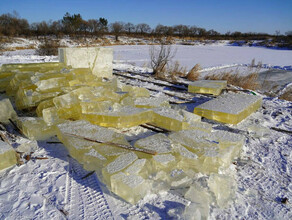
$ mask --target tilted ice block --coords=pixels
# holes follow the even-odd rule
[[[107,112],[99,113],[84,114],[82,115],[83,119],[90,121],[91,123],[106,127],[125,128],[136,126],[152,121],[152,110],[146,109],[134,108],[129,106],[125,106],[117,110],[118,111],[112,110]]]
[[[237,124],[259,108],[260,108],[263,99],[259,96],[243,94],[244,93],[228,93],[220,96],[215,99],[209,101],[200,105],[194,109],[194,113],[206,118],[214,120],[225,123],[233,124]]]
[[[133,174],[135,175],[139,175],[146,179],[148,177],[148,173],[149,173],[151,168],[148,160],[144,159],[137,159],[136,161],[127,168],[124,171],[125,174],[129,175]]]
[[[85,153],[80,161],[81,164],[83,164],[84,169],[91,171],[95,171],[99,172],[104,166],[107,162],[107,159],[102,155],[100,153],[93,149],[90,149],[90,151]]]
[[[142,97],[140,98],[136,98],[134,102],[135,107],[142,108],[151,108],[166,107],[170,107],[169,103],[167,98],[163,97],[162,98],[160,97]]]
[[[191,186],[189,190],[185,193],[185,198],[191,201],[192,203],[185,209],[184,216],[185,219],[199,220],[204,219],[208,219],[209,217],[210,206],[211,200],[211,196],[207,190],[198,184],[194,184],[196,185]]]
[[[185,171],[190,169],[198,171],[197,170],[197,168],[199,163],[199,159],[197,154],[189,150],[183,146],[179,144],[175,144],[173,145],[176,153],[179,160],[178,165],[177,163],[177,168],[182,169]]]
[[[53,126],[48,126],[44,121],[42,118],[26,117],[21,117],[20,119],[19,117],[17,123],[19,128],[20,128],[24,135],[33,140],[45,140],[52,136],[56,135],[56,128]]]
[[[8,144],[0,140],[0,170],[7,168],[17,163],[16,156],[16,154],[13,148]]]
[[[8,86],[9,86],[10,80],[13,78],[3,78],[5,79],[0,79],[0,92],[5,92],[6,91]]]
[[[42,117],[42,111],[47,108],[54,107],[53,98],[49,99],[48,99],[41,102],[39,104],[37,107],[36,112],[38,116],[38,117]]]
[[[42,116],[44,120],[48,126],[56,125],[64,122],[64,119],[60,119],[59,114],[58,116],[58,111],[56,107],[49,107],[51,108],[47,108],[42,111]]]
[[[9,84],[9,86],[7,86],[6,93],[9,95],[14,96],[19,88],[20,84],[23,83],[28,82],[32,84],[30,78],[35,73],[31,72],[26,72],[24,73],[19,73],[15,74],[13,78],[11,80]]]
[[[106,77],[110,78],[112,77],[112,73],[113,65],[112,67],[113,53],[113,49],[109,48],[87,47],[85,48],[59,48],[58,52],[59,56],[59,62],[61,62],[68,66],[69,65],[70,65],[74,68],[89,68],[92,72],[95,75],[101,77]]]
[[[197,81],[190,83],[188,87],[188,91],[192,93],[198,93],[207,94],[220,95],[222,89],[226,88],[227,84],[227,81],[213,80],[200,80],[202,81]]]
[[[125,85],[121,87],[123,92],[128,92],[130,96],[135,97],[150,97],[149,89],[148,91],[146,88],[134,86]]]
[[[143,179],[141,176],[133,174],[127,175],[122,172],[117,173],[111,176],[111,190],[116,194],[128,202],[132,204],[135,204],[149,192],[150,192],[151,188],[151,182],[148,180]]]
[[[141,139],[135,142],[135,147],[150,150],[156,152],[159,154],[171,153],[172,151],[172,142],[165,134],[157,133],[159,134],[152,135],[148,137]],[[152,155],[147,154],[138,152],[138,156],[143,157],[152,157]]]
[[[118,156],[115,160],[108,164],[102,169],[102,173],[103,179],[106,184],[110,185],[110,176],[123,170],[133,163],[134,161],[138,159],[138,156],[133,152],[129,152],[129,153]]]
[[[208,140],[213,141],[218,141],[220,146],[220,148],[224,148],[228,147],[232,145],[238,147],[240,150],[241,148],[245,142],[245,138],[243,135],[226,131],[222,130],[217,130],[215,131],[210,133],[208,137],[207,136]]]
[[[69,86],[69,84],[65,77],[59,77],[57,78],[52,78],[44,80],[41,80],[35,83],[36,87],[37,85],[36,91],[44,93],[45,92],[61,92],[61,89],[59,88]]]
[[[153,110],[153,121],[150,123],[152,124],[159,127],[172,131],[178,131],[183,129],[183,127],[185,127],[184,117],[177,111],[173,109],[169,108],[156,108],[154,109]]]
[[[234,177],[228,175],[216,174],[211,174],[211,175],[208,181],[208,185],[210,189],[210,191],[214,193],[218,206],[222,208],[226,207],[226,206],[230,200],[234,199],[236,188],[236,183],[234,179]]]
[[[170,172],[173,169],[177,162],[175,157],[171,154],[170,153],[168,154],[161,154],[153,156],[151,160],[152,164],[152,165],[154,172],[157,172],[163,170],[166,172]]]
[[[185,110],[181,109],[179,113],[184,117],[184,121],[188,123],[201,122],[201,117]]]
[[[0,100],[0,122],[6,123],[9,122],[9,119],[13,119],[12,120],[17,118],[17,115],[9,99],[7,97],[6,99]]]

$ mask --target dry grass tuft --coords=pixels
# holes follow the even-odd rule
[[[292,89],[290,89],[284,93],[280,96],[279,95],[279,99],[290,101],[292,101]]]
[[[176,61],[173,66],[171,66],[167,69],[167,73],[169,74],[172,81],[177,81],[177,78],[180,77],[185,77],[186,73],[186,68],[181,66],[180,65],[179,61]]]
[[[200,72],[198,72],[202,69],[200,65],[201,64],[197,64],[188,72],[187,77],[187,79],[193,81],[198,80],[198,79],[200,76]]]

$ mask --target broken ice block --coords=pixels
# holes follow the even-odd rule
[[[190,169],[198,171],[197,169],[199,162],[200,162],[197,154],[189,150],[183,146],[179,144],[174,144],[175,151],[178,155],[179,163],[178,161],[177,168],[185,170],[185,171]]]
[[[149,171],[151,168],[149,163],[148,160],[144,159],[137,159],[136,161],[127,168],[124,171],[125,174],[129,175],[133,174],[134,175],[139,175],[146,179],[148,176]]]
[[[171,153],[172,149],[172,142],[165,134],[157,133],[159,134],[152,135],[148,137],[141,139],[135,142],[135,147],[144,149],[151,150],[157,152],[157,154],[162,154]],[[152,155],[147,154],[140,152],[138,153],[137,151],[138,156],[143,158],[146,157],[152,157]]]
[[[124,92],[128,92],[130,96],[135,97],[150,97],[149,89],[148,91],[146,88],[134,86],[127,85],[123,85],[125,86],[122,86],[122,91]]]
[[[184,216],[187,219],[199,220],[204,219],[208,219],[209,217],[210,206],[211,200],[211,196],[206,189],[199,185],[200,184],[196,184],[192,186],[191,186],[189,190],[185,193],[185,198],[191,201],[192,203],[185,209]]]
[[[48,126],[50,126],[62,123],[63,121],[64,123],[64,120],[59,118],[58,111],[56,107],[52,107],[44,109],[42,113],[43,119]]]
[[[26,136],[30,139],[35,140],[45,140],[55,135],[56,135],[56,128],[53,126],[48,126],[44,121],[42,118],[26,117],[20,117],[22,118],[18,118],[17,125],[18,123],[18,126],[25,136]]]
[[[151,108],[166,107],[170,107],[169,103],[167,98],[163,97],[162,98],[160,97],[142,97],[140,98],[136,98],[134,102],[135,107],[140,108]]]
[[[235,195],[236,185],[236,181],[235,183],[234,177],[226,175],[220,174],[211,174],[211,175],[208,181],[208,185],[210,189],[215,195],[218,206],[222,208],[226,207],[229,201],[233,199]]]
[[[70,65],[74,68],[89,68],[92,72],[95,75],[99,77],[104,77],[111,78],[112,76],[112,71],[113,49],[109,48],[89,47],[85,47],[87,48],[60,48],[58,49],[59,59],[60,62],[65,64],[66,66]]]
[[[220,95],[222,89],[226,88],[227,84],[227,81],[222,80],[199,80],[201,81],[196,81],[189,84],[188,89],[189,92],[194,93],[210,94],[215,95]]]
[[[14,149],[8,144],[0,140],[0,170],[7,168],[17,163],[16,156]]]
[[[80,161],[81,164],[83,164],[84,169],[91,171],[95,171],[99,172],[104,166],[107,162],[107,159],[94,149],[89,149],[91,150],[85,153]]]
[[[133,152],[129,152],[129,153],[118,156],[115,160],[108,164],[102,169],[102,173],[103,179],[106,184],[110,185],[110,176],[123,170],[130,165],[136,160],[138,159],[138,156]]]
[[[110,179],[111,181],[111,190],[116,194],[128,202],[132,204],[135,204],[149,192],[150,192],[151,188],[151,182],[148,180],[143,179],[141,176],[133,174],[126,175],[125,173],[121,172],[118,173],[113,175],[112,175]]]
[[[194,109],[194,113],[203,117],[221,122],[231,124],[237,124],[259,108],[260,108],[263,99],[259,96],[243,94],[244,93],[228,93],[220,96],[215,99],[209,101],[198,106]]]
[[[42,117],[42,111],[47,108],[54,107],[53,99],[51,98],[52,99],[48,99],[41,102],[39,104],[37,107],[36,112],[38,116],[38,117]]]
[[[13,119],[12,120],[17,118],[17,115],[9,99],[7,97],[6,99],[0,100],[0,122],[6,123],[9,122],[9,119]]]
[[[156,108],[154,109],[153,110],[153,121],[150,123],[152,124],[159,127],[163,128],[167,130],[174,131],[178,131],[183,129],[183,127],[185,127],[184,117],[177,111],[173,109],[169,108]]]
[[[46,92],[61,92],[61,88],[64,87],[69,86],[69,84],[65,77],[60,77],[56,78],[52,78],[44,80],[41,80],[35,83],[36,87],[37,85],[36,91],[43,93]]]
[[[154,171],[156,171],[157,172],[162,170],[168,173],[169,172],[173,169],[177,162],[175,157],[171,154],[170,153],[168,154],[161,154],[153,156],[152,160],[151,160]]]
[[[84,114],[83,113],[82,118],[91,122],[91,123],[106,127],[125,128],[136,126],[152,121],[152,111],[153,110],[136,108],[128,106],[126,106],[117,110],[113,110],[105,112],[99,113]]]

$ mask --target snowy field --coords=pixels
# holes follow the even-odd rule
[[[133,206],[127,203],[108,191],[95,175],[83,178],[88,173],[73,159],[68,157],[68,153],[64,146],[53,139],[35,143],[33,157],[46,158],[42,160],[33,159],[20,166],[14,166],[0,172],[0,219],[184,219],[183,211],[191,203],[183,197],[183,192],[173,190],[149,195]],[[230,166],[230,172],[234,172],[237,185],[235,199],[228,204],[227,208],[220,209],[211,204],[209,219],[292,219],[292,113],[292,102],[281,100],[274,98],[263,96],[263,105],[258,111],[237,125],[227,125],[205,120],[212,125],[215,130],[226,130],[244,135],[247,138],[239,159]],[[268,66],[283,69],[291,69],[292,63],[292,51],[218,45],[197,46],[173,46],[177,51],[175,59],[188,68],[200,63],[204,68],[217,68],[241,64],[249,64],[253,58]],[[142,67],[149,63],[148,46],[114,46],[115,69],[128,69],[146,72],[150,70]],[[0,65],[6,63],[37,62],[44,62],[57,61],[57,57],[41,56],[34,55],[34,50],[26,50],[22,51],[6,52],[0,57]],[[142,135],[148,132],[144,128],[136,127],[127,131],[128,139],[132,139],[134,135]],[[131,84],[152,88],[156,87],[150,83],[142,83],[132,79]],[[17,137],[15,141],[15,146],[27,142],[27,138]],[[197,104],[191,103],[184,106],[191,111]],[[204,184],[205,179],[204,175],[198,175],[197,179]],[[152,95],[159,96],[163,94],[152,92]],[[5,97],[5,94],[0,94],[0,100]],[[272,128],[283,129],[277,132]],[[198,97],[198,103],[203,102]],[[286,79],[292,79],[285,75]],[[134,67],[133,63],[139,67]]]

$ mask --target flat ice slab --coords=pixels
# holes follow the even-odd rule
[[[112,62],[113,60],[113,49],[109,48],[93,47],[84,47],[82,48],[59,48],[58,50],[59,62],[65,63],[65,65],[69,66],[69,65],[73,67],[74,68],[89,68],[91,69],[93,74],[99,77],[103,77],[112,78],[112,74],[113,66]]]
[[[216,95],[220,95],[222,89],[226,88],[227,84],[227,81],[223,80],[199,80],[201,81],[196,81],[189,84],[188,89],[189,92],[194,93],[211,94]]]
[[[238,123],[257,110],[261,106],[262,102],[262,98],[259,96],[251,95],[240,93],[228,93],[220,96],[215,99],[209,101],[200,105],[194,109],[194,113],[203,117],[221,122],[225,123],[234,124]]]

